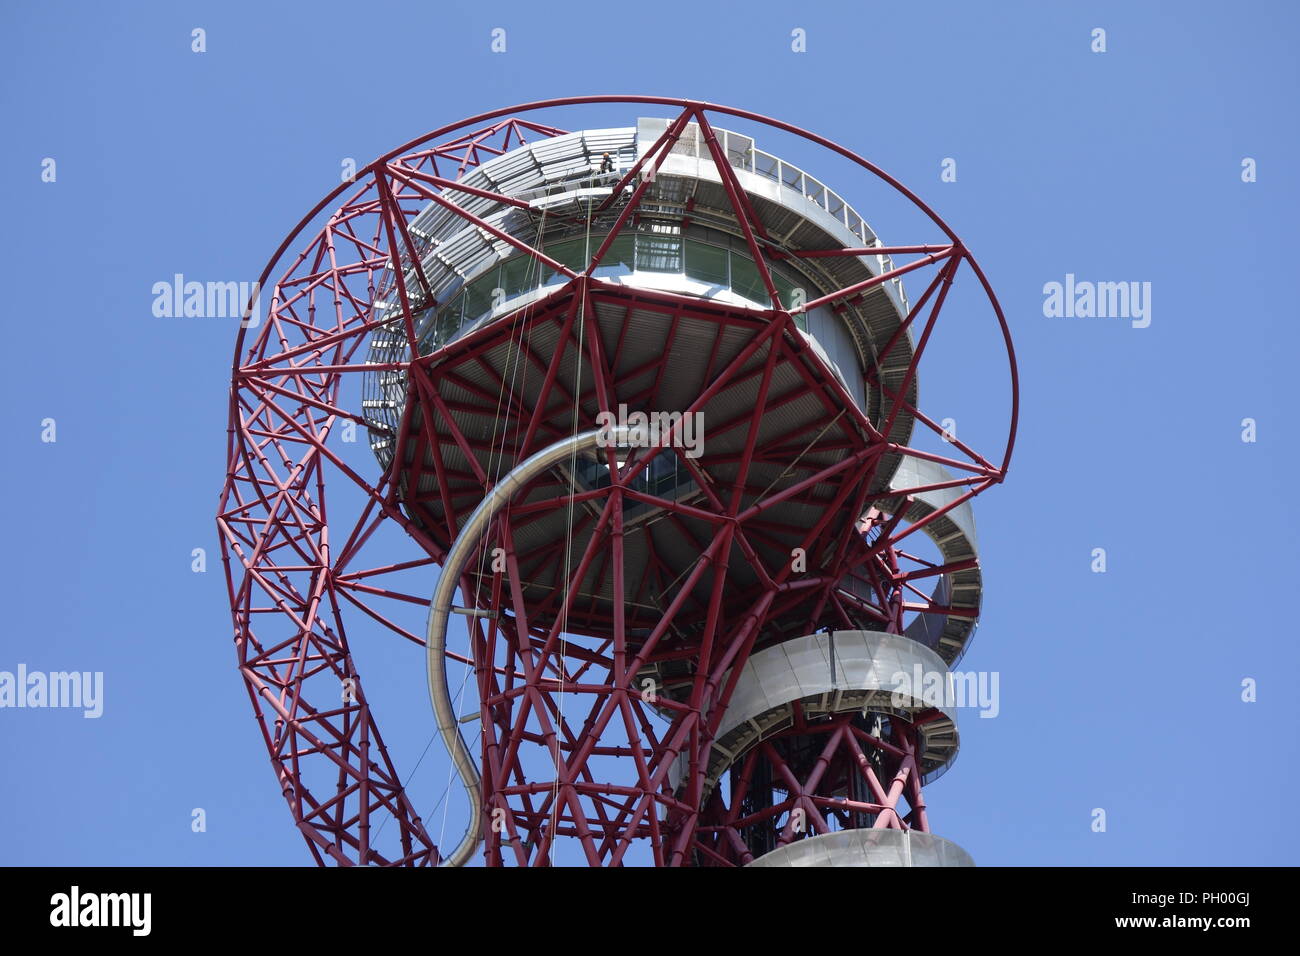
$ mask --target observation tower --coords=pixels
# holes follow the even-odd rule
[[[911,678],[949,673],[973,638],[983,595],[972,499],[1007,474],[1016,422],[1015,362],[1005,318],[983,273],[959,238],[911,192],[855,153],[794,126],[731,107],[658,97],[606,96],[529,103],[444,127],[379,159],[318,205],[285,241],[261,277],[273,285],[265,317],[250,315],[239,335],[232,385],[228,476],[219,514],[240,669],[292,817],[319,864],[768,866],[973,865],[968,853],[929,821],[923,789],[948,769],[959,751],[958,707]],[[459,819],[434,831],[408,781],[418,754],[390,754],[363,686],[362,642],[404,639],[427,679],[434,746],[446,749]],[[989,343],[999,356],[1005,401],[998,420],[952,429],[961,395],[987,389],[988,374],[941,362],[943,409],[920,403],[921,362],[955,326],[950,358]],[[888,244],[867,224],[875,203],[925,228],[921,241]],[[368,557],[382,527],[406,550]],[[995,436],[987,457],[963,436]],[[819,179],[818,156],[841,177]]]

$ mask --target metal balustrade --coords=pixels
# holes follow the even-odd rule
[[[757,148],[751,137],[715,127],[715,133],[725,156],[734,168],[757,175],[779,184],[812,202],[837,221],[862,242],[865,249],[884,245],[861,216],[838,194],[803,170],[774,155]],[[700,136],[696,124],[689,124],[672,151],[711,162],[712,155]],[[905,311],[910,307],[901,280],[896,278],[891,280]],[[894,268],[892,256],[877,255],[880,271],[887,272]]]

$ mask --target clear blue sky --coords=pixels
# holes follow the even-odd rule
[[[676,95],[727,103],[800,123],[858,150],[920,192],[964,237],[1002,297],[1019,351],[1024,415],[1010,480],[977,501],[986,582],[985,617],[964,666],[1001,673],[1001,716],[964,721],[963,751],[952,772],[926,790],[935,831],[964,845],[981,864],[1293,864],[1300,861],[1294,807],[1299,657],[1290,607],[1297,569],[1295,309],[1297,19],[1293,3],[705,3],[507,4],[68,3],[7,1],[0,13],[0,191],[4,213],[3,499],[6,505],[0,669],[104,671],[106,713],[97,721],[59,710],[0,710],[0,864],[303,864],[310,860],[271,774],[235,663],[213,519],[224,470],[226,399],[234,321],[153,317],[151,286],[179,272],[200,279],[254,278],[289,227],[337,182],[342,157],[361,162],[462,115],[547,96],[618,92]],[[1152,282],[1152,325],[1043,316],[1043,285],[1065,277]],[[416,647],[381,648],[394,685],[377,706],[401,771],[410,770],[433,729]],[[436,743],[421,768],[426,793],[441,793],[447,766]],[[509,54],[489,53],[489,30],[507,28]],[[958,182],[940,183],[942,158],[958,160]],[[790,53],[792,28],[807,30],[808,53]],[[193,548],[208,549],[209,572],[191,573]],[[192,28],[207,30],[207,53],[190,52]],[[208,832],[190,832],[192,808],[206,809]],[[1258,161],[1258,182],[1241,182],[1242,158]],[[1107,53],[1089,51],[1094,27],[1107,30]],[[1107,549],[1108,573],[1089,570],[1095,547]],[[1258,703],[1239,700],[1246,677],[1258,680]],[[58,442],[41,442],[42,419],[57,420]],[[42,158],[57,160],[57,182],[41,182]],[[1258,420],[1258,442],[1240,440],[1245,417]],[[1095,807],[1107,809],[1107,833],[1089,829]]]

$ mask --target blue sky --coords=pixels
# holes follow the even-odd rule
[[[303,864],[310,860],[276,787],[236,668],[213,520],[224,471],[226,402],[235,320],[155,318],[151,287],[179,272],[199,279],[254,279],[284,235],[337,181],[342,157],[364,162],[425,131],[474,113],[541,97],[620,92],[682,96],[725,103],[795,122],[855,149],[919,192],[966,240],[998,292],[1014,333],[1022,382],[1020,437],[1008,482],[977,500],[986,590],[980,632],[962,667],[1001,673],[1001,715],[965,720],[961,758],[926,794],[935,831],[960,843],[983,865],[1296,864],[1300,851],[1291,797],[1298,784],[1294,683],[1300,668],[1286,594],[1295,593],[1297,509],[1286,478],[1297,470],[1293,221],[1297,203],[1297,8],[1287,3],[744,4],[683,3],[582,5],[558,16],[549,5],[170,3],[7,2],[0,15],[6,367],[1,379],[6,510],[0,669],[104,671],[105,715],[94,721],[68,710],[1,710],[0,864]],[[400,770],[412,768],[433,730],[415,648],[376,643],[369,653],[388,678],[380,716]],[[1152,324],[1045,317],[1042,286],[1070,273],[1087,280],[1151,282]],[[984,380],[973,374],[944,381],[964,409],[981,407]],[[448,766],[435,744],[420,767],[434,801]],[[898,241],[846,185],[834,182],[888,240]],[[507,29],[508,54],[489,52],[492,28]],[[208,572],[191,572],[191,550],[208,549]],[[207,30],[207,53],[190,52],[192,28]],[[944,157],[958,160],[957,182],[939,181]],[[807,53],[790,52],[793,28],[807,31]],[[1106,29],[1107,52],[1091,53],[1091,30]],[[194,807],[207,811],[207,833],[190,831]],[[1258,701],[1241,702],[1244,678],[1258,680]],[[1257,160],[1258,182],[1241,181],[1244,157]],[[1096,547],[1107,549],[1107,573],[1089,569]],[[1258,441],[1242,442],[1242,419],[1257,420]],[[41,182],[43,158],[57,160],[57,181]],[[1092,832],[1092,809],[1106,809],[1107,832]],[[45,418],[57,421],[57,443],[40,440]],[[634,108],[601,119],[631,126]]]

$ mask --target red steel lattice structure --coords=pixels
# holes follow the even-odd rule
[[[742,865],[795,841],[846,829],[929,831],[921,785],[956,753],[947,714],[932,706],[888,707],[866,689],[796,700],[751,738],[727,722],[748,662],[797,640],[830,645],[832,687],[837,679],[834,634],[909,634],[909,618],[948,628],[931,642],[944,665],[959,658],[978,612],[978,598],[957,599],[979,564],[972,550],[925,559],[906,540],[918,531],[951,542],[974,495],[1004,479],[1015,436],[1016,372],[1007,323],[983,273],[955,234],[911,192],[850,150],[781,122],[730,107],[659,97],[583,97],[514,106],[439,129],[380,158],[319,203],[275,252],[258,285],[280,268],[264,320],[240,329],[231,391],[227,478],[218,515],[240,670],[286,801],[318,864],[438,865],[451,855],[434,844],[382,739],[348,642],[359,627],[426,644],[388,606],[429,606],[429,595],[402,592],[383,578],[444,564],[472,510],[524,459],[627,408],[701,415],[707,442],[695,458],[679,444],[687,417],[649,444],[600,450],[527,481],[494,518],[458,581],[471,652],[445,656],[474,670],[481,779],[471,791],[488,865],[554,863],[561,843],[587,864]],[[765,187],[754,141],[714,126],[720,115],[791,134],[841,156],[908,199],[945,237],[923,244],[799,242],[772,227],[791,202],[788,165],[776,164],[776,188]],[[1008,355],[1011,404],[1006,442],[990,460],[950,435],[916,405],[917,368],[962,266],[984,292]],[[602,174],[596,164],[550,178],[532,145],[601,142],[527,119],[536,111],[619,103],[673,111]],[[608,275],[611,260],[682,261],[707,228],[715,258],[723,233],[732,293],[748,275],[747,301]],[[470,315],[473,281],[445,289],[458,242],[480,244],[508,269],[522,266],[529,292],[482,319]],[[858,325],[873,351],[860,397],[805,326],[821,312]],[[861,237],[870,231],[836,195],[802,173],[796,191]],[[367,429],[381,469],[365,474],[328,441],[342,427]],[[366,548],[386,521],[410,537],[410,560],[369,565]],[[528,156],[544,185],[527,193],[494,178],[510,156]],[[330,522],[326,488],[342,481],[365,500],[357,514]],[[915,424],[946,438],[953,454],[926,453],[906,442]],[[934,276],[910,305],[896,280],[929,268]],[[813,291],[791,302],[788,277],[813,276]]]

